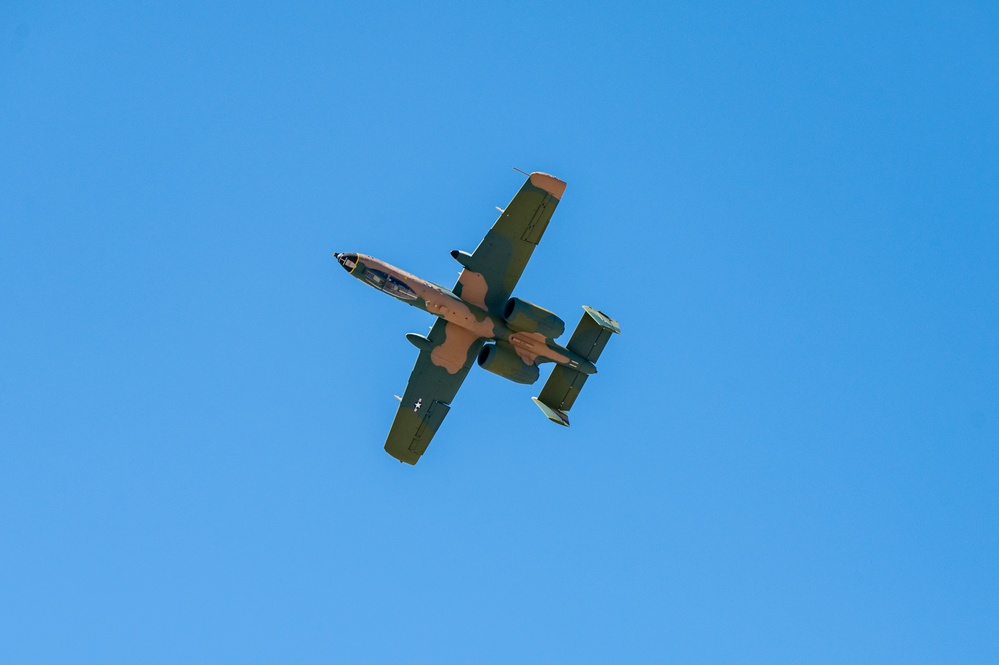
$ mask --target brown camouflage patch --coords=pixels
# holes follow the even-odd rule
[[[462,270],[458,282],[462,285],[461,294],[462,299],[482,309],[486,309],[485,299],[488,288],[485,278],[481,273],[474,272],[466,268]]]
[[[547,192],[557,199],[561,199],[566,187],[566,183],[548,174],[535,172],[530,175],[530,181],[532,185]]]
[[[487,315],[482,320],[478,319],[470,308],[469,303],[446,293],[436,286],[409,273],[367,255],[358,255],[365,265],[403,279],[412,291],[424,301],[426,310],[474,333],[479,337],[492,338],[497,335],[493,320]],[[469,283],[474,285],[476,280],[472,279]]]
[[[522,361],[529,365],[534,364],[539,356],[561,363],[569,363],[570,359],[566,356],[551,349],[547,346],[545,336],[541,333],[516,332],[510,335],[508,340]]]
[[[465,364],[469,349],[478,338],[477,334],[448,321],[445,327],[445,339],[442,344],[433,349],[430,356],[432,363],[444,369],[450,374],[456,374]]]

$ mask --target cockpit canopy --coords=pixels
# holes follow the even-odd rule
[[[383,291],[394,297],[404,300],[415,300],[417,296],[404,282],[397,278],[382,271],[369,268],[366,268],[360,278],[374,287]]]
[[[413,301],[418,298],[417,294],[400,278],[369,266],[366,262],[363,266],[358,261],[358,255],[354,253],[333,253],[337,260],[344,268],[354,276],[376,288],[396,298],[407,301]]]

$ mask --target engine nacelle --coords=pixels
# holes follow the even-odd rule
[[[510,328],[516,332],[540,333],[549,339],[557,338],[564,332],[565,326],[564,322],[552,312],[517,298],[510,298],[506,304],[503,311],[504,319]]]
[[[516,352],[508,343],[486,344],[479,353],[477,360],[479,366],[488,371],[520,384],[533,384],[538,380],[540,371],[537,365],[528,365],[518,356]]]

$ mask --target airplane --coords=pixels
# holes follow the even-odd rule
[[[564,332],[565,323],[550,311],[511,295],[566,188],[566,182],[547,174],[534,171],[499,217],[472,254],[457,250],[449,252],[463,268],[455,285],[450,289],[422,279],[368,255],[356,253],[333,253],[342,267],[360,281],[437,317],[426,337],[412,332],[405,336],[420,352],[383,448],[401,462],[416,465],[450,409],[453,399],[473,364],[519,384],[534,384],[540,376],[539,363],[557,363],[539,395],[532,398],[550,421],[568,427],[568,414],[588,376],[597,373],[595,364],[611,335],[620,333],[619,323],[603,313],[585,305],[583,316],[565,347],[553,341]]]

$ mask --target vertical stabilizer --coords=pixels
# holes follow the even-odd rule
[[[569,427],[568,413],[587,378],[587,374],[571,369],[563,365],[557,365],[539,395],[533,400],[551,421]],[[619,323],[598,310],[584,305],[584,315],[574,331],[566,348],[592,363],[598,359],[612,334],[620,334]]]

